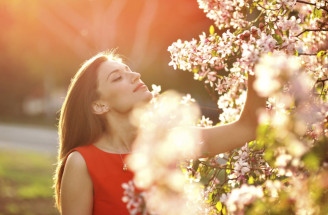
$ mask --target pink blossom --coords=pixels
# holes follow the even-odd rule
[[[294,32],[295,35],[300,32],[301,28],[299,24],[301,21],[300,19],[296,19],[296,18],[297,17],[293,16],[288,19],[288,17],[279,17],[279,21],[278,21],[277,25],[282,31],[286,31],[288,30],[292,32]]]
[[[230,195],[226,201],[226,203],[229,213],[235,215],[233,214],[239,215],[244,214],[244,208],[258,198],[262,198],[264,194],[261,186],[256,187],[244,184],[239,188],[233,189]]]
[[[213,121],[208,118],[207,118],[204,116],[203,115],[200,121],[197,125],[197,126],[202,127],[211,127],[213,125]]]
[[[160,94],[161,90],[161,86],[159,85],[152,84],[152,89],[151,93],[153,94],[153,97],[156,97]]]
[[[124,191],[122,199],[123,202],[127,203],[127,208],[130,214],[133,215],[140,214],[140,213],[144,215],[147,214],[145,206],[145,202],[144,197],[145,193],[143,192],[137,192],[134,185],[133,181],[129,181],[128,183],[123,183],[122,185],[122,189],[123,187]]]
[[[190,96],[192,95],[188,94],[187,95],[182,97],[181,103],[184,104],[194,103],[195,101],[195,99]]]
[[[197,0],[200,9],[203,9],[206,14],[207,17],[215,21],[216,26],[220,29],[225,28],[234,27],[232,28],[244,27],[249,23],[244,19],[245,17],[241,9],[247,5],[248,5],[247,1],[241,0],[243,1],[231,0]]]

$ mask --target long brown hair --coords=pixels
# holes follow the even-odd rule
[[[76,147],[90,144],[100,138],[107,126],[104,118],[92,112],[92,103],[100,97],[97,91],[98,84],[97,79],[97,70],[100,64],[110,59],[112,60],[121,61],[121,59],[111,51],[109,52],[103,52],[98,54],[85,62],[72,79],[64,102],[60,111],[60,115],[58,127],[59,141],[59,146],[57,162],[57,166],[54,178],[54,184],[56,204],[57,208],[61,211],[60,198],[60,192],[62,176],[66,158],[69,152]]]

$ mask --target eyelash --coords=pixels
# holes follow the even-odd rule
[[[113,78],[113,82],[120,80],[122,77],[123,76],[120,76],[114,79]],[[131,70],[131,72],[132,72],[132,71]]]
[[[122,78],[121,77],[121,76],[120,76],[116,78],[112,81],[117,81]]]

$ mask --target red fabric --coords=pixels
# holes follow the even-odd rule
[[[83,157],[85,161],[90,175],[93,183],[94,194],[93,199],[93,215],[105,215],[110,214],[121,215],[125,215],[129,214],[129,213],[126,207],[126,203],[122,202],[123,192],[122,183],[125,183],[133,179],[133,173],[128,170],[123,172],[123,163],[120,154],[114,154],[105,152],[101,150],[95,146],[91,144],[86,146],[78,147],[71,151],[78,151]],[[123,161],[128,154],[122,154]]]

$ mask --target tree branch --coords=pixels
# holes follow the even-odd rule
[[[298,53],[298,55],[302,55],[311,56],[316,56],[317,54],[303,53]]]
[[[315,6],[317,4],[313,3],[312,3],[300,0],[295,1],[298,3],[300,3],[307,4]]]
[[[316,4],[314,3],[312,3],[300,0],[295,1],[298,3],[308,4],[309,5],[316,6]],[[328,9],[324,7],[320,7],[319,9],[326,10],[324,11],[328,12]]]
[[[306,29],[297,35],[295,36],[298,37],[304,33],[308,31],[328,31],[328,29]]]
[[[279,11],[280,10],[282,6],[278,8],[274,9],[266,8],[265,7],[258,3],[257,2],[257,6],[258,6],[265,10],[275,11]]]

